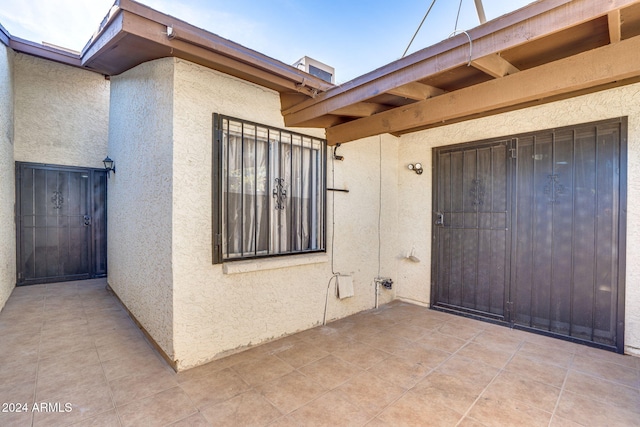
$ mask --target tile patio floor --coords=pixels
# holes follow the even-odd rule
[[[104,279],[16,288],[0,315],[0,403],[27,403],[28,413],[0,413],[0,426],[45,426],[70,425],[115,426],[205,426],[264,426],[364,426],[438,425],[445,426],[640,426],[640,358],[624,356],[438,312],[398,302],[263,345],[176,375],[151,347],[113,296],[106,292]],[[32,412],[33,403],[72,403],[71,412]]]

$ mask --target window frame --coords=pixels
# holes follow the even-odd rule
[[[327,166],[327,144],[325,139],[230,116],[213,113],[212,170],[212,238],[213,264],[220,264],[228,262],[295,255],[326,252]],[[308,218],[304,218],[301,211],[299,224],[294,225],[294,221],[290,217],[289,232],[290,248],[286,251],[272,252],[272,248],[268,247],[265,253],[259,253],[258,242],[254,242],[254,253],[240,252],[240,256],[229,257],[223,250],[227,224],[225,224],[225,210],[230,210],[222,198],[229,194],[224,191],[225,176],[230,176],[225,166],[224,125],[225,121],[239,124],[243,127],[254,127],[257,136],[258,129],[267,131],[266,141],[268,149],[266,159],[268,166],[274,161],[270,144],[276,140],[280,151],[283,144],[289,144],[293,153],[294,147],[300,147],[301,165],[303,161],[305,150],[315,150],[313,143],[320,143],[317,154],[317,177],[308,186],[310,193],[318,197],[313,210],[310,206]],[[294,227],[304,227],[305,223],[309,230],[309,238],[311,242],[312,228],[317,238],[317,249],[294,249],[292,243]],[[272,214],[268,211],[274,208],[271,200],[276,196],[271,194],[271,183],[270,166],[267,167],[267,180],[266,199],[270,201],[259,212],[266,212],[268,220],[266,233],[282,235],[272,229],[277,226],[271,222]],[[277,157],[277,165],[281,172],[284,167],[279,153]],[[313,171],[314,158],[309,156],[309,166]],[[295,176],[303,177],[305,171],[304,166]],[[312,212],[316,208],[319,215],[314,222]],[[258,138],[247,138],[257,146]],[[301,192],[305,192],[307,185],[300,187]],[[300,140],[300,145],[293,144],[293,140]],[[311,141],[309,146],[305,145],[305,141]],[[241,168],[244,177],[244,162]],[[305,203],[302,196],[299,203]],[[243,189],[240,195],[246,196]],[[283,141],[283,135],[288,136]],[[294,199],[288,193],[287,197]],[[244,132],[240,135],[244,139]],[[275,139],[271,135],[278,135]],[[255,211],[255,218],[259,216]],[[294,173],[292,168],[289,172]],[[241,246],[245,243],[241,241]]]

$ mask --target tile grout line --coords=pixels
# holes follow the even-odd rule
[[[484,388],[479,394],[455,426],[459,426],[462,421],[469,416],[471,411],[482,396],[487,390],[495,381],[497,377],[501,375],[505,370],[506,366],[512,361],[515,356],[523,347],[526,340],[522,340],[519,344],[517,348],[511,355],[509,358]]]
[[[574,359],[576,354],[571,352],[571,358],[567,367],[564,380],[562,385],[560,389],[560,392],[557,399],[548,425],[551,426],[554,419],[556,417],[556,413],[559,406],[560,401],[565,391],[565,387],[568,379],[569,374],[573,365]]]

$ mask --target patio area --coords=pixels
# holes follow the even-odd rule
[[[101,279],[16,288],[0,315],[0,426],[57,426],[76,425],[109,426],[198,426],[202,425],[245,426],[376,426],[380,425],[497,426],[636,426],[640,417],[640,358],[625,356],[455,316],[396,301],[391,304],[244,351],[176,375],[151,346]]]

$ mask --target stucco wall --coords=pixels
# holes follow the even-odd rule
[[[16,279],[16,261],[14,209],[13,203],[6,203],[15,199],[14,151],[13,121],[14,115],[13,102],[14,98],[13,83],[14,79],[13,66],[15,53],[0,41],[0,200],[6,201],[0,204],[0,250],[0,311],[5,304],[15,285]]]
[[[109,112],[109,81],[99,74],[69,66],[23,54],[16,54],[14,62],[15,108],[15,160],[19,161],[100,168],[107,151]]]
[[[173,358],[173,312],[171,248],[172,240],[172,157],[173,59],[163,59],[141,65],[118,76],[112,77],[109,134],[109,155],[115,162],[116,171],[108,181],[108,282],[121,300],[167,354]]]
[[[627,252],[625,330],[625,352],[640,354],[640,264],[634,261],[635,251],[640,250],[640,84],[627,86],[549,104],[415,133],[403,136],[400,143],[399,160],[401,168],[415,161],[422,161],[426,166],[426,172],[418,181],[413,174],[399,174],[400,240],[415,242],[417,251],[428,262],[415,265],[407,265],[402,270],[400,283],[397,291],[399,297],[429,303],[430,294],[431,208],[432,195],[431,188],[431,147],[479,140],[624,116],[628,116],[628,201],[627,224]]]
[[[395,233],[397,218],[397,139],[388,135],[348,144],[338,149],[345,161],[335,163],[335,184],[332,184],[331,162],[328,163],[328,187],[349,188],[349,193],[328,193],[328,236],[327,241],[328,255],[311,256],[317,263],[271,269],[265,269],[274,263],[268,260],[256,262],[259,271],[224,275],[222,265],[212,265],[211,232],[211,186],[212,114],[216,112],[278,127],[284,127],[278,93],[181,60],[176,60],[175,87],[173,185],[173,258],[175,353],[180,369],[198,365],[224,352],[265,341],[322,323],[327,285],[332,273],[330,261],[332,224],[332,198],[335,197],[335,271],[353,275],[355,297],[341,301],[334,298],[332,282],[327,313],[327,319],[336,319],[374,306],[375,298],[373,280],[378,274],[378,243],[379,171],[382,170],[382,230],[381,275],[395,277],[399,254]],[[394,291],[381,291],[380,304],[394,298]],[[323,133],[316,130],[294,130],[323,137]],[[382,169],[380,169],[379,147],[382,147]]]

